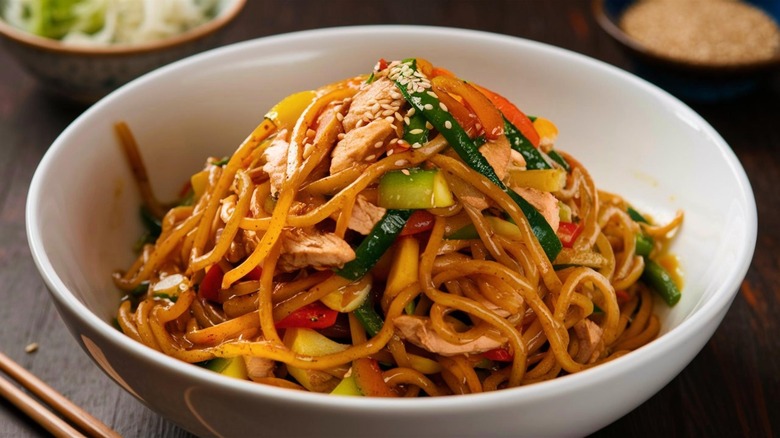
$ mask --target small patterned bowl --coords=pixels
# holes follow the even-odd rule
[[[244,7],[246,0],[223,0],[218,3],[218,12],[212,20],[176,36],[156,41],[133,45],[91,46],[73,45],[31,34],[10,25],[0,17],[0,40],[5,47],[30,74],[35,77],[46,91],[57,97],[80,104],[91,104],[127,82],[151,70],[179,59],[217,46],[220,42],[220,35],[227,25],[233,21]]]
[[[780,51],[771,58],[759,61],[729,65],[712,65],[704,63],[697,63],[662,55],[654,52],[622,30],[619,24],[620,19],[624,12],[639,0],[592,0],[592,11],[598,24],[625,52],[632,64],[633,71],[637,74],[685,100],[695,102],[714,102],[736,98],[755,91],[762,82],[780,71]],[[760,9],[777,22],[780,22],[780,3],[776,0],[745,0],[746,3]]]

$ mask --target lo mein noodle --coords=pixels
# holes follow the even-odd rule
[[[190,178],[180,200],[171,206],[156,200],[129,126],[119,122],[116,127],[144,200],[143,213],[150,230],[138,246],[139,256],[128,269],[114,273],[115,284],[125,293],[116,318],[124,334],[171,357],[240,378],[275,386],[336,394],[407,397],[478,393],[540,382],[600,365],[646,344],[659,335],[660,323],[652,308],[659,297],[672,306],[680,297],[673,258],[666,253],[667,244],[683,220],[680,212],[669,224],[655,225],[620,196],[599,190],[584,165],[554,146],[558,130],[550,120],[526,115],[504,97],[420,58],[378,62],[371,73],[290,95],[276,105],[229,158],[208,158],[203,169]]]

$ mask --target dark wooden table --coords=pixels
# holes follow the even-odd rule
[[[780,433],[780,278],[780,224],[780,177],[780,81],[776,77],[750,96],[726,103],[690,105],[717,129],[738,155],[750,178],[758,204],[759,234],[754,260],[741,289],[719,330],[693,362],[676,378],[648,402],[593,436],[772,436]],[[25,233],[25,201],[33,171],[53,140],[84,109],[55,102],[43,93],[36,84],[4,51],[0,50],[0,350],[126,437],[168,436],[184,437],[190,434],[156,415],[116,385],[83,354],[58,317],[30,256]],[[630,70],[628,60],[595,24],[586,0],[520,0],[490,1],[444,0],[376,2],[361,0],[341,0],[322,2],[314,0],[250,0],[244,13],[227,34],[227,43],[274,34],[313,28],[363,24],[419,24],[479,29],[541,41],[582,53]],[[43,436],[47,433],[4,399],[0,404],[0,437]],[[27,353],[24,347],[34,342],[40,346],[35,353]]]

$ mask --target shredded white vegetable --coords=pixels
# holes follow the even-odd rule
[[[61,9],[65,7],[70,15],[66,28],[62,31],[63,23],[48,23],[42,18],[52,14],[41,14],[40,9],[43,4],[55,5],[56,1],[44,2],[40,0],[0,0],[3,17],[9,24],[43,36],[58,38],[67,43],[85,45],[136,44],[163,39],[182,33],[206,22],[213,18],[220,0],[66,0],[57,5]],[[61,35],[51,35],[60,31]]]

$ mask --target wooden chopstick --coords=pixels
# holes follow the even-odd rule
[[[86,437],[72,427],[66,422],[21,390],[4,378],[0,378],[0,394],[36,422],[56,437]]]
[[[0,369],[44,402],[91,436],[109,438],[122,438],[119,434],[96,418],[76,405],[31,373],[0,352]],[[79,432],[34,399],[6,380],[0,377],[0,393],[39,424],[56,436],[72,436],[81,437],[86,436]]]

